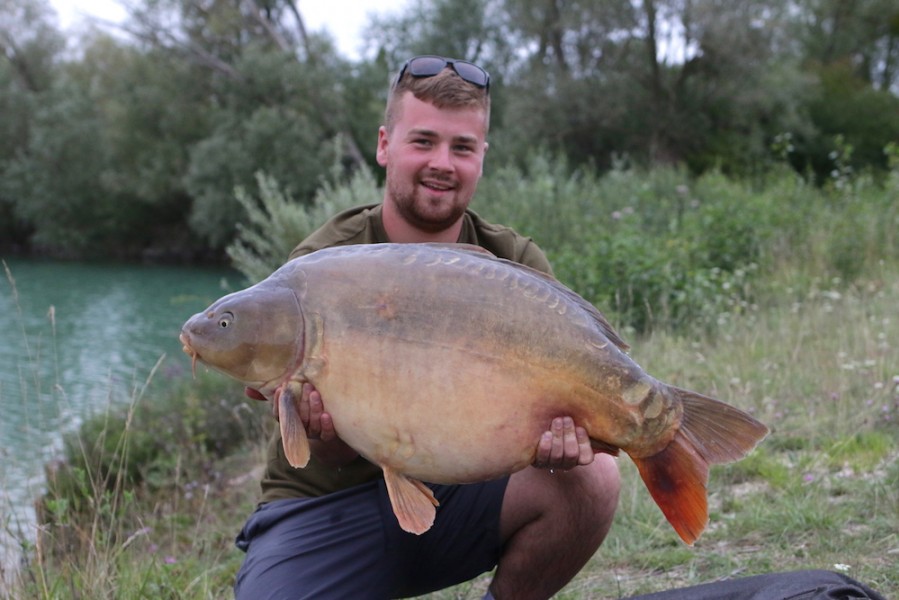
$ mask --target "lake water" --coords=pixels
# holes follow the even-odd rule
[[[5,259],[8,272],[0,266],[0,528],[28,530],[33,525],[32,500],[42,491],[44,462],[59,456],[63,433],[75,430],[86,415],[104,410],[110,403],[130,401],[153,374],[153,378],[190,376],[190,360],[181,350],[178,335],[182,322],[224,294],[242,288],[246,282],[238,272],[225,269],[82,263],[18,259]]]

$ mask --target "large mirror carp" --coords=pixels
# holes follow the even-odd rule
[[[531,465],[540,437],[555,416],[569,415],[588,432],[594,450],[617,454],[620,448],[630,456],[656,503],[682,539],[692,545],[708,523],[706,484],[710,465],[742,459],[767,433],[767,428],[745,412],[714,399],[660,382],[646,373],[626,354],[627,346],[597,309],[553,278],[469,246],[427,244],[382,244],[329,248],[289,261],[261,283],[224,297],[187,321],[180,336],[187,354],[240,381],[263,396],[278,403],[285,455],[294,467],[306,466],[310,448],[296,406],[304,381],[317,387],[340,438],[382,469],[396,517],[405,530],[420,534],[430,527],[436,514],[434,498],[422,481],[449,484],[489,480]]]

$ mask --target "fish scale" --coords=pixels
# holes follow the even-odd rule
[[[259,284],[224,297],[186,322],[181,333],[185,353],[242,382],[257,394],[278,402],[285,456],[298,469],[310,459],[309,444],[296,406],[306,381],[318,389],[339,437],[364,457],[382,468],[396,518],[403,529],[420,534],[433,524],[436,500],[422,481],[454,484],[487,480],[525,468],[533,461],[539,439],[554,417],[568,415],[585,428],[596,451],[629,454],[649,491],[682,540],[692,545],[708,522],[706,485],[710,465],[742,459],[767,433],[767,428],[745,412],[717,400],[655,380],[629,357],[626,345],[599,311],[570,289],[543,273],[493,256],[478,247],[455,244],[377,244],[325,249],[290,261]]]

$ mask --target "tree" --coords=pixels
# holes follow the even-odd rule
[[[222,0],[202,4],[191,0],[166,0],[156,4],[148,4],[133,13],[133,22],[126,26],[128,32],[157,53],[191,65],[192,88],[204,89],[207,133],[190,146],[188,163],[181,176],[191,202],[188,221],[199,241],[221,251],[231,240],[244,211],[233,196],[236,185],[251,189],[255,172],[263,170],[276,178],[286,191],[301,202],[310,202],[318,185],[338,151],[348,165],[364,165],[367,156],[358,148],[356,123],[348,116],[345,90],[351,87],[353,68],[338,56],[329,38],[307,34],[297,6],[290,0],[234,3]],[[366,98],[361,93],[354,101]]]
[[[55,254],[76,255],[98,243],[113,230],[114,206],[103,192],[99,183],[104,159],[104,146],[101,142],[100,118],[90,97],[74,82],[60,82],[43,94],[31,118],[28,140],[16,157],[7,161],[4,171],[4,190],[12,199],[15,215],[35,227],[31,243]]]
[[[834,64],[851,64],[854,74],[877,90],[888,92],[899,93],[899,5],[893,0],[858,0],[851,2],[836,0],[800,0],[795,31],[804,57],[807,61],[824,66]]]
[[[511,133],[510,147],[527,147],[527,138],[547,140],[550,147],[569,156],[574,164],[586,161],[608,168],[616,155],[647,164],[689,163],[697,172],[716,164],[739,171],[767,155],[767,140],[785,127],[801,127],[797,106],[806,91],[806,80],[798,74],[796,62],[775,52],[783,45],[783,11],[780,3],[763,0],[658,0],[561,3],[532,0],[505,0],[511,22],[519,24],[517,44],[528,50],[517,65],[507,122],[537,124]]]
[[[53,14],[47,2],[40,0],[0,0],[0,113],[3,117],[0,121],[0,180],[0,238],[7,244],[23,245],[32,231],[32,226],[15,209],[17,201],[15,188],[7,184],[5,173],[12,168],[11,162],[24,151],[29,142],[30,124],[41,95],[51,87],[55,78],[59,58],[66,42],[53,23]]]
[[[835,169],[850,167],[859,170],[870,167],[884,171],[888,168],[885,146],[899,137],[899,8],[895,0],[860,0],[856,2],[841,2],[837,0],[802,0],[791,28],[807,73],[817,79],[814,93],[805,99],[803,106],[814,127],[795,136],[791,162],[801,171],[811,170],[821,182],[827,180]]]

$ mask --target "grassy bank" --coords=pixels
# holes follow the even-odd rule
[[[624,483],[620,507],[609,538],[591,562],[558,597],[608,599],[735,576],[799,568],[839,569],[868,583],[888,597],[899,597],[899,320],[899,253],[895,199],[899,179],[880,185],[860,180],[818,191],[784,174],[754,187],[713,177],[686,184],[676,171],[602,181],[604,195],[594,197],[587,212],[582,195],[600,182],[546,175],[547,191],[541,196],[538,173],[529,180],[530,203],[517,206],[518,227],[544,235],[559,276],[611,314],[633,347],[631,354],[652,375],[667,382],[709,394],[750,411],[772,428],[771,436],[747,460],[712,470],[710,485],[711,522],[694,548],[684,546],[656,508],[627,457],[620,460]],[[255,502],[266,434],[272,425],[266,406],[242,397],[241,389],[219,376],[202,374],[198,380],[148,388],[143,398],[124,399],[120,411],[98,416],[67,442],[67,462],[48,467],[49,494],[40,503],[42,523],[36,542],[17,530],[27,560],[6,592],[13,598],[226,598],[242,557],[232,540]],[[434,599],[479,598],[490,577],[432,595]],[[506,180],[509,204],[496,196],[491,217],[499,221],[517,195],[513,174],[497,173],[493,180]],[[641,282],[653,294],[628,297],[625,283],[613,294],[597,284],[603,276],[614,282]],[[552,197],[558,217],[550,230],[547,204]],[[595,251],[578,253],[594,235]],[[603,229],[610,217],[621,225]]]
[[[750,458],[734,465],[713,469],[710,486],[711,522],[707,531],[693,549],[682,545],[652,502],[628,458],[620,459],[625,486],[612,534],[586,569],[560,594],[561,598],[611,598],[740,575],[797,568],[842,569],[892,597],[899,594],[899,397],[899,308],[899,273],[894,272],[842,292],[823,289],[731,321],[716,336],[700,338],[660,333],[635,341],[633,356],[659,379],[705,391],[751,411],[772,427],[772,434]],[[242,555],[233,548],[233,537],[255,501],[262,451],[259,439],[268,417],[265,406],[240,399],[240,392],[212,375],[168,392],[169,407],[152,409],[158,416],[179,412],[190,425],[176,432],[165,419],[149,423],[140,403],[130,413],[126,434],[131,441],[111,443],[107,463],[122,465],[140,449],[145,466],[132,476],[115,466],[75,475],[83,494],[64,494],[49,503],[39,545],[29,547],[29,562],[19,576],[12,598],[226,598]],[[247,440],[220,453],[199,428],[216,429],[206,418],[242,423],[230,436]],[[477,598],[489,578],[436,594],[434,598]],[[153,450],[137,440],[148,427],[156,439],[179,438]],[[72,497],[81,497],[85,506],[72,506]]]
[[[6,527],[20,543],[25,562],[17,573],[4,573],[0,598],[226,598],[239,560],[232,545],[237,526],[255,505],[263,448],[260,441],[269,435],[272,420],[266,405],[242,397],[242,388],[211,374],[201,373],[197,380],[148,385],[144,395],[89,419],[77,432],[64,438],[65,459],[46,465],[47,494],[35,502],[39,529]]]

